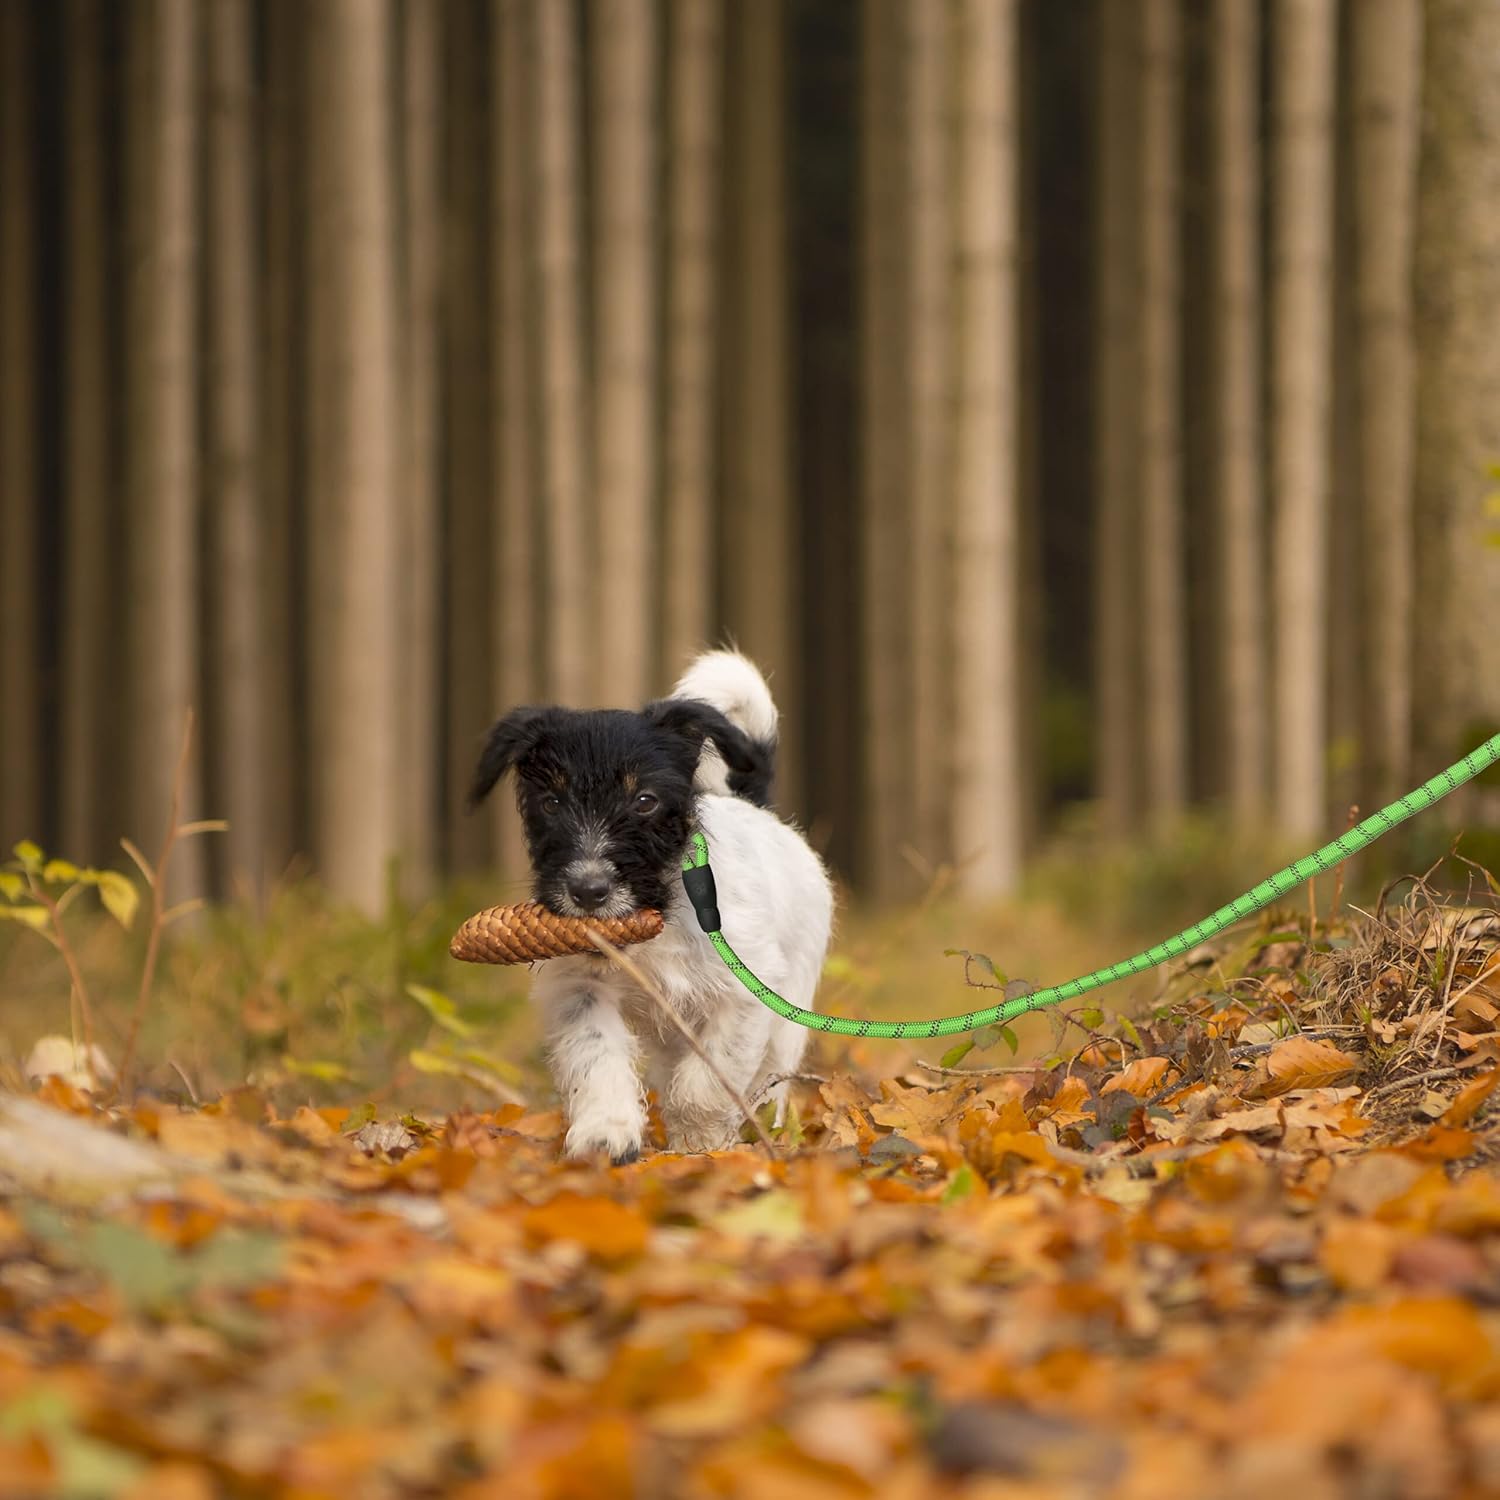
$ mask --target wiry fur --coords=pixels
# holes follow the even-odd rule
[[[832,926],[832,893],[826,871],[799,833],[769,809],[778,714],[764,680],[753,664],[735,652],[711,652],[697,658],[668,697],[638,712],[516,708],[491,729],[476,774],[470,803],[477,803],[512,768],[533,866],[537,901],[570,915],[619,915],[646,905],[660,907],[667,916],[663,935],[632,951],[632,958],[695,1035],[718,1069],[752,1104],[773,1097],[781,1110],[787,1085],[769,1080],[796,1070],[808,1034],[760,1005],[729,971],[700,928],[681,888],[680,865],[695,827],[708,837],[725,933],[751,971],[794,1004],[811,1009]],[[645,1129],[645,1083],[657,1090],[672,1150],[713,1150],[733,1142],[742,1123],[739,1110],[698,1056],[635,983],[604,959],[575,957],[540,964],[532,995],[543,1011],[555,1080],[570,1119],[565,1148],[575,1157],[605,1153],[619,1163],[639,1154]]]

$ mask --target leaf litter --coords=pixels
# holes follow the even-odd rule
[[[1420,883],[1404,901],[1314,937],[1264,923],[1168,976],[1157,1007],[1129,1022],[1092,1008],[1071,1028],[1085,1044],[1027,1067],[1007,1066],[925,1069],[898,1052],[829,1054],[794,1088],[794,1125],[774,1141],[696,1157],[656,1152],[621,1170],[559,1160],[562,1119],[543,1094],[441,1117],[291,1103],[247,1087],[193,1107],[148,1097],[125,1107],[60,1070],[0,1105],[0,1494],[190,1500],[217,1495],[548,1500],[620,1495],[827,1500],[867,1496],[1037,1500],[1299,1496],[1482,1496],[1500,1493],[1500,927],[1491,907],[1446,908]]]

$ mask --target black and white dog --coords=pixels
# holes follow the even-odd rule
[[[698,656],[667,698],[638,711],[519,707],[493,725],[480,758],[469,801],[476,806],[512,768],[534,874],[535,899],[557,914],[619,917],[646,906],[665,912],[665,931],[629,955],[693,1032],[720,1072],[753,1106],[771,1097],[784,1109],[786,1083],[772,1081],[798,1068],[807,1032],[769,1011],[740,984],[702,932],[681,886],[681,866],[695,828],[707,837],[725,935],[750,970],[787,1000],[810,1010],[830,937],[833,905],[829,876],[799,832],[768,809],[778,716],[765,679],[750,661],[733,651]],[[554,1077],[569,1119],[565,1150],[578,1157],[607,1153],[616,1164],[636,1159],[646,1126],[643,1080],[658,1093],[671,1150],[713,1150],[732,1144],[743,1122],[739,1110],[704,1063],[634,981],[604,958],[573,957],[540,964],[532,992],[543,1013]]]

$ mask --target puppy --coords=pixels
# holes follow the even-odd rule
[[[668,697],[637,711],[518,707],[492,726],[476,771],[469,804],[477,806],[506,771],[514,771],[538,903],[561,915],[606,917],[654,906],[666,914],[663,934],[630,952],[635,963],[695,1035],[706,1056],[752,1106],[774,1097],[781,1118],[787,1084],[804,1051],[808,1033],[765,1008],[736,979],[702,932],[681,885],[681,866],[695,829],[706,835],[725,935],[751,971],[787,1000],[810,1010],[831,934],[833,899],[827,872],[800,833],[769,809],[778,715],[765,680],[751,662],[734,651],[714,651],[697,658]],[[606,1154],[618,1165],[638,1158],[646,1129],[645,1085],[657,1091],[672,1151],[723,1149],[736,1139],[744,1117],[706,1065],[634,981],[604,958],[578,956],[540,964],[531,992],[543,1014],[551,1066],[569,1121],[565,1151],[576,1158]]]

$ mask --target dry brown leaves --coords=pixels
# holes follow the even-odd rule
[[[1188,995],[1119,1060],[1027,1072],[865,1080],[844,1070],[798,1093],[797,1144],[684,1157],[658,1153],[620,1171],[559,1162],[560,1116],[545,1107],[373,1122],[339,1109],[281,1108],[246,1090],[194,1111],[151,1101],[110,1115],[55,1078],[39,1089],[58,1123],[129,1136],[170,1164],[150,1186],[83,1210],[38,1191],[0,1199],[0,1465],[4,1495],[399,1497],[691,1496],[693,1500],[841,1500],[874,1495],[1024,1500],[1495,1495],[1500,1489],[1500,1069],[1485,1058],[1406,1092],[1400,1131],[1366,1107],[1383,1066],[1368,1035],[1261,1035],[1285,1021],[1301,979],[1256,984],[1254,963],[1231,991]]]

